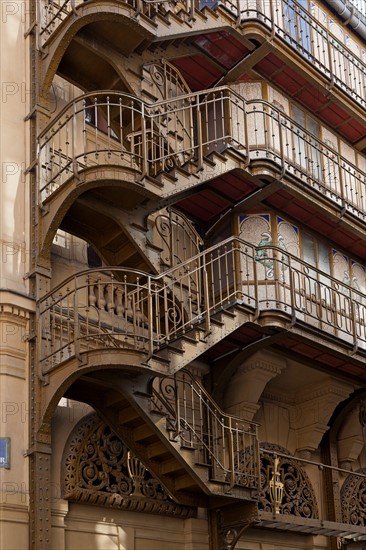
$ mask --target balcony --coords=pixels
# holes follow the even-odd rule
[[[167,1],[131,0],[127,2],[115,1],[116,9],[123,7],[129,10],[131,18],[141,16],[151,21],[158,15],[165,18],[170,15],[185,25],[181,32],[186,34],[201,18],[196,12],[207,14],[208,7],[224,19],[222,24],[227,24],[228,20],[242,27],[241,32],[246,32],[249,24],[259,25],[258,32],[264,36],[262,30],[267,31],[267,37],[274,36],[299,54],[307,65],[323,76],[331,87],[335,86],[345,93],[361,107],[366,107],[366,66],[360,46],[354,44],[353,50],[345,44],[345,40],[338,37],[327,28],[319,18],[306,10],[295,0],[275,0],[271,3],[264,0],[224,0],[214,4],[203,2],[199,6],[191,0],[180,2],[178,11],[175,3]],[[45,0],[39,3],[38,19],[39,23],[39,42],[42,47],[66,19],[79,16],[81,7],[90,4],[81,0]],[[206,24],[207,33],[210,29],[210,24]]]
[[[221,326],[225,326],[225,335],[248,322],[287,330],[297,324],[302,335],[309,333],[310,342],[314,341],[313,330],[322,341],[332,340],[332,348],[340,347],[349,361],[349,354],[366,353],[366,295],[354,288],[275,246],[255,247],[237,238],[231,238],[201,253],[158,276],[120,268],[107,268],[84,271],[66,280],[38,301],[38,353],[43,374],[47,374],[69,359],[76,358],[83,362],[83,354],[97,350],[138,351],[144,356],[146,366],[152,360],[157,369],[166,374],[183,367],[206,349],[223,339]],[[186,347],[176,350],[180,360],[174,363],[169,354],[169,345],[188,335]],[[360,376],[365,376],[363,367],[357,370]],[[230,329],[229,322],[232,317],[237,318]],[[214,333],[217,322],[221,329]],[[207,338],[198,338],[196,331]],[[216,318],[227,313],[228,317]]]
[[[366,540],[363,517],[364,505],[362,495],[366,480],[365,470],[354,472],[325,464],[293,457],[284,449],[275,445],[262,445],[260,449],[262,486],[259,495],[258,525],[269,528],[308,534],[340,537],[345,542],[359,541]],[[329,509],[329,494],[326,489],[332,485],[337,493],[336,497],[340,503],[342,517],[335,518],[333,514]]]
[[[68,183],[72,181],[71,188],[85,180],[93,182],[110,177],[116,181],[127,180],[141,189],[141,183],[158,198],[163,198],[199,184],[206,178],[212,179],[212,160],[206,177],[205,160],[217,152],[226,156],[235,151],[235,160],[228,166],[217,157],[213,159],[220,174],[237,167],[260,179],[268,176],[294,182],[302,188],[308,188],[337,206],[365,221],[366,173],[343,156],[329,144],[315,137],[275,106],[263,100],[246,100],[228,87],[222,88],[184,95],[171,101],[147,104],[130,95],[104,92],[82,96],[67,106],[39,136],[39,204],[49,202],[61,189],[68,195]],[[161,178],[164,173],[174,174],[174,169],[182,167],[190,174],[200,175],[183,182],[157,184],[156,178]]]

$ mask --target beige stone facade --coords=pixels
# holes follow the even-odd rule
[[[0,239],[0,550],[365,550],[366,546],[366,262],[366,21],[363,6],[343,0],[248,0],[215,2],[128,0],[1,0],[0,5],[0,152],[1,172]]]

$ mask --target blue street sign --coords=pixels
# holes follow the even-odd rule
[[[6,437],[0,437],[0,468],[10,468],[10,438]]]

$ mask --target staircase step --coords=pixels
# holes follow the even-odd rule
[[[159,472],[164,475],[171,474],[175,474],[176,476],[180,475],[184,472],[184,468],[183,467],[175,458],[170,458],[162,463],[159,467]]]
[[[180,491],[196,489],[196,484],[194,480],[187,474],[183,474],[174,480],[174,486],[177,491]]]
[[[121,426],[125,426],[138,423],[141,424],[141,419],[140,415],[136,410],[131,407],[128,407],[123,409],[119,411],[118,416],[118,421]]]
[[[165,457],[170,456],[170,453],[166,446],[159,440],[153,443],[152,443],[148,446],[147,451],[149,458],[151,458],[155,460],[162,459]]]
[[[166,180],[170,183],[175,183],[179,180],[178,179],[174,174],[170,172],[164,171],[157,175],[156,178],[158,181],[164,184],[164,183]]]
[[[142,425],[136,428],[133,432],[133,436],[135,441],[139,443],[148,441],[155,442],[157,438],[157,437],[152,430],[147,424],[142,424]]]

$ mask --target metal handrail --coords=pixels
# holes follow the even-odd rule
[[[189,259],[200,251],[200,247],[203,245],[203,241],[195,229],[188,217],[173,208],[169,208],[158,212],[149,218],[153,223],[151,242],[156,245],[161,246],[161,258],[162,263],[171,267],[179,264]],[[161,245],[157,241],[161,240]]]
[[[342,89],[346,89],[348,94],[362,105],[366,105],[366,63],[323,25],[321,21],[303,7],[295,0],[270,0],[258,0],[254,3],[250,0],[223,0],[209,7],[215,11],[225,10],[225,16],[231,16],[236,23],[241,24],[248,20],[254,20],[268,27],[277,36],[298,52],[319,71]],[[77,8],[84,4],[84,0],[46,0],[42,11],[42,2],[39,2],[38,21],[40,43],[44,44],[60,24],[72,13],[77,13]],[[170,10],[176,12],[176,3],[165,0],[130,0],[121,3],[133,9],[136,14],[142,13],[152,18],[157,12],[166,15]],[[203,10],[206,4],[201,2],[199,6],[192,0],[183,0],[180,4],[179,12],[182,22],[191,24],[195,12]]]
[[[210,467],[210,479],[228,485],[226,492],[231,490],[235,485],[251,489],[258,489],[260,485],[258,435],[258,425],[235,416],[222,412],[210,395],[199,382],[190,372],[183,370],[173,376],[155,379],[153,387],[152,408],[167,416],[167,428],[173,440],[179,440],[182,446],[195,450],[196,454],[195,460]]]
[[[113,347],[141,350],[151,356],[170,342],[177,339],[197,326],[203,325],[208,334],[211,329],[211,317],[219,312],[237,305],[244,307],[249,319],[253,320],[263,312],[270,311],[288,315],[290,320],[295,320],[342,339],[355,351],[359,348],[366,349],[366,294],[314,267],[278,246],[255,247],[239,238],[232,237],[157,276],[130,269],[116,268],[87,270],[69,278],[37,302],[39,325],[39,357],[45,371],[51,370],[65,360],[89,350],[111,348],[108,339],[113,338]]]
[[[313,135],[275,106],[264,100],[246,100],[228,86],[195,93],[185,94],[175,99],[149,104],[129,94],[121,94],[111,91],[85,94],[67,105],[39,136],[39,158],[40,202],[43,202],[68,181],[73,174],[77,174],[89,167],[104,164],[118,165],[132,169],[142,176],[156,174],[170,169],[175,165],[190,163],[192,171],[202,168],[202,159],[214,151],[235,148],[245,158],[248,166],[260,159],[277,163],[280,169],[294,175],[302,180],[304,184],[320,192],[334,202],[347,206],[362,216],[365,209],[366,187],[366,173],[347,159],[331,146]],[[193,127],[199,127],[200,132],[192,132]],[[86,122],[92,118],[93,124]]]
[[[347,479],[351,477],[363,484],[365,483],[366,475],[363,471],[355,471],[291,455],[284,449],[279,448],[263,447],[259,443],[259,450],[261,462],[270,458],[272,463],[265,468],[261,465],[261,471],[263,483],[261,488],[260,509],[264,511],[270,507],[275,514],[275,503],[271,501],[269,493],[269,485],[274,476],[274,461],[278,458],[278,479],[283,485],[283,492],[281,501],[277,503],[279,517],[284,514],[287,518],[291,515],[296,515],[300,523],[302,519],[301,514],[301,498],[305,501],[308,497],[310,506],[315,514],[304,514],[305,521],[309,518],[318,519],[322,521],[330,520],[331,522],[335,519],[327,517],[327,486],[330,481],[335,489],[339,491],[343,516],[342,521],[334,525],[330,524],[328,527],[337,529],[345,535],[354,533],[356,535],[365,534],[362,524],[351,521],[347,514],[350,510],[343,507],[342,495],[349,498],[349,493],[344,490]],[[306,470],[313,471],[312,481],[316,480],[316,485],[311,486],[310,481],[299,483],[297,487],[293,481],[295,477],[293,473],[293,468],[298,468],[298,472],[305,480]],[[339,483],[335,483],[334,477],[331,482],[328,478],[338,475],[342,476]],[[338,487],[343,477],[343,488]],[[299,507],[296,511],[289,511],[293,508]],[[313,475],[315,467],[318,473]]]

